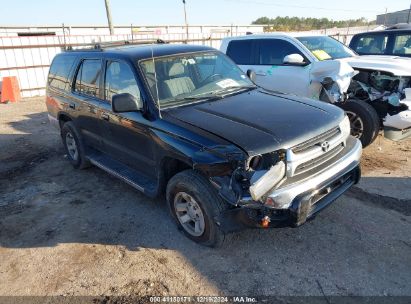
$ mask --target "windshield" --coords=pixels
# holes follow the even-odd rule
[[[249,89],[255,87],[245,74],[230,60],[224,54],[217,52],[203,52],[199,53],[189,53],[149,59],[140,62],[140,66],[153,97],[159,101],[160,108],[171,106],[182,105],[190,103],[194,101],[219,97],[222,98],[224,94],[228,94]]]
[[[324,60],[337,59],[351,57],[357,55],[353,51],[337,40],[333,38],[326,36],[312,36],[308,37],[297,37],[298,40],[303,43],[305,47],[309,49],[312,54],[320,61]]]

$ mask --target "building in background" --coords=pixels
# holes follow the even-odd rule
[[[395,12],[385,14],[377,15],[376,24],[379,25],[384,25],[389,26],[394,25],[400,23],[407,23],[410,21],[408,20],[410,13],[410,9],[405,9],[407,10],[403,10]]]

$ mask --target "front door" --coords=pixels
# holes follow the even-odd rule
[[[137,100],[141,100],[140,90],[137,84],[135,76],[132,68],[127,62],[119,60],[107,60],[105,64],[105,72],[104,91],[105,101],[102,106],[100,116],[102,121],[103,129],[106,134],[104,138],[104,150],[114,158],[144,174],[148,177],[155,177],[155,157],[153,149],[153,143],[149,131],[150,122],[143,115],[143,108],[139,111],[126,113],[116,113],[112,112],[111,102],[113,95],[123,93],[128,93],[134,96]]]
[[[301,51],[290,42],[282,39],[273,39],[257,39],[255,49],[257,56],[256,60],[257,64],[254,69],[256,73],[256,83],[265,88],[306,97],[309,97],[310,67],[309,63]],[[298,54],[304,57],[306,62],[305,66],[299,65],[291,65],[283,63],[284,57],[293,54]]]

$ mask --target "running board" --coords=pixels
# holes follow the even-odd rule
[[[100,153],[94,153],[87,156],[90,162],[97,167],[118,178],[125,182],[134,188],[138,190],[151,197],[155,197],[157,193],[157,188],[155,183],[135,170],[120,162],[115,160],[108,156],[104,154]]]

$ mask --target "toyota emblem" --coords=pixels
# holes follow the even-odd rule
[[[324,152],[327,152],[329,149],[330,145],[328,141],[325,141],[321,143],[321,147]]]

